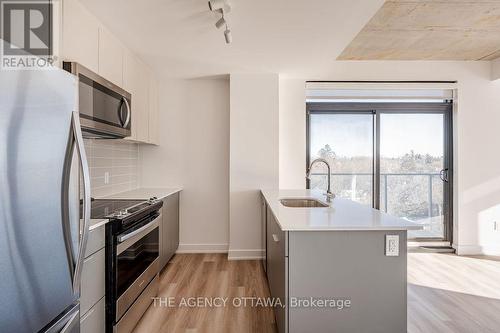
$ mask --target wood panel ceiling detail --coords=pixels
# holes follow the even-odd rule
[[[391,0],[386,2],[344,50],[336,60],[492,60],[500,57],[500,0],[398,0]]]

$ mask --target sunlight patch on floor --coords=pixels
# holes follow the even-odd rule
[[[500,299],[500,261],[490,257],[468,257],[451,254],[425,253],[410,253],[408,256],[408,283],[426,287],[451,291],[466,294],[496,299]]]

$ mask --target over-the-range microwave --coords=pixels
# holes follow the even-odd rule
[[[131,109],[131,94],[126,91],[76,62],[63,62],[63,68],[67,71],[77,76],[79,80],[79,105],[80,121],[84,138],[123,138],[131,135],[131,124],[132,120]]]

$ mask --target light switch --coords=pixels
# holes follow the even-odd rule
[[[388,256],[399,256],[399,235],[386,235],[385,238],[385,255]]]

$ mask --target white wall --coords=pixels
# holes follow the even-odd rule
[[[496,60],[491,61],[491,79],[494,80],[499,80],[500,78],[500,59],[496,59]]]
[[[160,88],[160,146],[140,146],[140,155],[142,160],[141,187],[182,187],[180,214],[180,241],[179,252],[227,252],[229,240],[229,81],[225,78],[213,79],[173,80],[164,81]]]
[[[231,74],[230,79],[230,238],[229,259],[258,258],[262,256],[260,208],[260,188],[278,188],[279,142],[278,125],[279,79],[277,74],[248,75],[244,74]]]
[[[305,80],[301,79],[280,79],[279,84],[279,187],[282,189],[296,189],[305,188],[306,184],[306,180],[305,176],[306,170],[306,111],[306,105]]]
[[[280,188],[300,188],[304,182],[305,148],[305,106],[303,101],[305,81],[310,80],[352,81],[363,80],[458,80],[458,107],[455,113],[455,207],[455,223],[454,245],[460,254],[496,253],[500,255],[500,231],[493,231],[493,221],[500,221],[500,156],[496,147],[499,142],[500,116],[500,82],[491,80],[491,64],[487,62],[408,62],[396,61],[390,62],[334,62],[332,67],[321,73],[306,73],[299,77],[280,77],[280,163],[279,170]]]

